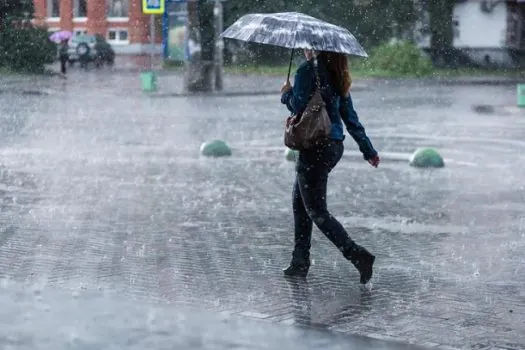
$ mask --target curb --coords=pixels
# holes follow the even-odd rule
[[[365,77],[357,79],[364,84],[356,84],[352,86],[353,91],[368,89],[370,84],[401,85],[411,84],[415,85],[419,84],[453,86],[510,86],[525,83],[525,77],[506,78],[490,77],[485,77],[475,78],[471,77],[459,78],[374,78],[372,77],[368,78]],[[125,75],[140,74],[144,69],[128,67],[130,68],[117,68],[104,72],[117,75]],[[9,77],[4,81],[0,76],[0,85],[9,85],[26,82],[30,76],[19,75],[10,79]],[[279,78],[274,75],[254,74],[224,74],[224,77],[247,78],[267,77],[272,77]],[[155,70],[159,77],[164,77],[183,76],[181,71],[157,69]],[[37,77],[54,77],[56,74],[44,74]]]
[[[461,78],[384,78],[363,77],[355,80],[365,83],[360,86],[357,84],[352,84],[352,90],[362,89],[366,89],[370,83],[376,83],[398,85],[403,85],[408,83],[413,84],[443,85],[448,86],[498,86],[513,85],[525,83],[525,77],[521,78],[503,78],[491,77],[471,78],[469,77]],[[247,78],[247,79],[256,77],[274,78],[278,78],[278,75],[252,74],[237,74],[224,74],[224,77]],[[182,76],[183,72],[177,71],[159,69],[160,70],[155,70],[159,77],[166,76]],[[128,68],[114,70],[115,73],[138,74],[143,71],[142,69]]]
[[[279,96],[282,94],[276,89],[271,90],[249,91],[223,91],[201,92],[194,92],[194,93],[185,91],[179,92],[162,92],[162,88],[159,88],[160,92],[153,92],[149,93],[145,92],[146,95],[152,98],[185,97],[233,97],[256,96]],[[370,87],[362,85],[360,86],[352,87],[352,91],[361,91],[368,90]]]
[[[255,96],[259,96],[280,95],[280,93],[273,90],[271,91],[259,91],[247,92],[236,91],[227,92],[229,91],[211,92],[197,92],[193,93],[189,92],[182,92],[164,93],[160,92],[148,93],[144,93],[151,98],[184,97],[232,97]]]

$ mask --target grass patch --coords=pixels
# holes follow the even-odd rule
[[[288,65],[278,66],[248,65],[239,65],[237,66],[226,66],[224,69],[225,72],[232,74],[255,75],[283,76],[286,76],[288,72]],[[292,67],[292,75],[296,67]]]
[[[173,71],[181,71],[184,69],[185,63],[186,62],[180,61],[168,60],[164,60],[162,63],[162,68],[166,70]]]
[[[12,71],[12,70],[5,67],[0,67],[0,76],[12,75],[16,74],[16,73]]]
[[[354,58],[350,62],[350,66],[351,74],[353,79],[377,78],[439,78],[484,77],[493,77],[508,78],[525,77],[525,69],[504,69],[470,68],[448,69],[440,69],[432,68],[413,71],[400,64],[392,65],[390,61],[375,63],[370,59]],[[238,64],[240,65],[228,65],[224,67],[225,74],[242,75],[260,75],[281,77],[285,78],[288,72],[288,64],[278,65]],[[184,62],[168,61],[163,61],[163,69],[168,71],[183,72],[185,68]],[[293,64],[291,75],[292,79],[298,64]],[[380,68],[379,65],[387,66],[393,66],[392,69],[384,68]],[[402,46],[400,52],[411,51]],[[412,57],[411,61],[418,61],[418,57]],[[399,48],[393,47],[388,49],[399,50]],[[427,65],[423,65],[425,69]]]
[[[387,74],[393,77],[424,77],[430,75],[433,70],[432,64],[429,58],[423,55],[420,49],[415,45],[407,40],[394,43],[384,43],[374,48],[370,52],[369,57],[365,60],[358,60],[353,62],[353,68],[374,74],[379,70],[381,74]]]
[[[288,65],[280,66],[267,66],[255,65],[251,66],[245,65],[240,66],[229,66],[224,68],[225,72],[230,74],[253,75],[281,76],[285,77],[288,73]],[[379,69],[367,69],[357,68],[351,70],[352,77],[358,78],[375,77],[406,77],[407,75]],[[297,67],[292,66],[291,76],[293,79],[293,76]]]
[[[10,68],[4,67],[0,67],[0,76],[20,77],[23,76],[53,76],[59,74],[59,73],[53,70],[45,68],[41,71],[40,72],[30,71],[25,71],[21,70],[21,71],[14,70]]]

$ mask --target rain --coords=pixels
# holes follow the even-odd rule
[[[523,67],[525,1],[381,0],[278,1],[274,0],[36,0],[0,2],[0,303],[0,349],[12,349],[525,349],[525,161],[525,78]],[[294,123],[325,112],[332,123],[317,147],[345,149],[338,158],[324,148],[311,160],[308,147],[294,149],[284,136]],[[347,56],[349,79],[349,95],[340,93],[323,56],[327,51]],[[300,223],[313,228],[309,252],[294,239],[294,201],[297,195],[305,213]],[[297,113],[303,92],[311,97],[316,86],[316,74],[320,76],[321,113],[310,104]],[[311,182],[310,171],[324,166],[329,174],[325,196]],[[375,257],[370,281],[362,261],[351,254],[362,246]],[[339,244],[333,219],[340,223],[353,241]]]

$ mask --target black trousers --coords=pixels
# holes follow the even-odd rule
[[[300,152],[296,165],[296,178],[293,190],[294,238],[295,243],[292,263],[302,265],[309,265],[312,229],[314,223],[332,243],[345,254],[355,245],[339,221],[328,212],[326,200],[328,175],[342,157],[344,149],[343,141],[327,140],[313,149]]]
[[[64,74],[66,74],[66,70],[68,59],[68,57],[66,56],[60,56],[59,60],[60,60],[61,69],[61,73]]]

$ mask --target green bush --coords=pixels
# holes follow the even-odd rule
[[[424,56],[422,52],[417,46],[410,42],[405,41],[394,43],[384,43],[373,49],[370,53],[368,59],[358,63],[358,68],[375,71],[381,71],[393,74],[418,77],[427,75],[431,73],[433,69],[430,59]]]
[[[44,65],[53,62],[57,55],[57,46],[48,39],[49,34],[45,28],[25,27],[19,28],[9,27],[0,33],[0,66],[17,71],[39,73],[44,71]]]

